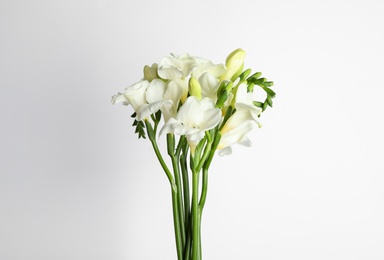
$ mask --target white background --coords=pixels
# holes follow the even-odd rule
[[[121,260],[176,259],[169,186],[147,140],[138,140],[132,129],[131,108],[110,104],[110,96],[142,78],[142,66],[156,62],[169,53],[188,53],[222,63],[229,52],[240,47],[247,51],[246,66],[262,72],[269,79],[274,81],[277,95],[273,109],[268,109],[262,117],[263,127],[250,135],[254,145],[250,148],[236,147],[233,156],[216,158],[211,169],[209,192],[203,219],[203,248],[205,260],[257,259],[262,260],[293,259],[297,260],[384,259],[384,140],[383,136],[384,2],[379,0],[351,1],[218,1],[154,1],[108,1],[104,0],[52,1],[0,1],[0,260],[84,260]]]

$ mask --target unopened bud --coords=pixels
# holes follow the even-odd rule
[[[193,78],[190,78],[189,83],[189,93],[191,96],[195,96],[197,99],[201,100],[202,98],[202,92],[200,84],[197,79]]]
[[[219,88],[218,93],[218,99],[216,105],[217,108],[222,108],[224,104],[227,100],[229,95],[231,92],[233,87],[233,83],[231,82],[222,82]]]
[[[147,64],[144,68],[144,79],[150,82],[155,79],[158,78],[157,69],[158,71],[158,64],[154,63],[150,68]]]
[[[240,48],[239,48],[229,54],[226,60],[226,65],[227,69],[226,73],[221,76],[221,80],[229,80],[234,78],[234,76],[239,76],[242,72],[242,71],[244,64],[245,55],[246,55],[245,51]]]

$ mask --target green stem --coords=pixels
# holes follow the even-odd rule
[[[198,164],[195,170],[198,172],[200,172],[200,171],[208,157],[211,151],[212,143],[213,142],[208,142],[205,147],[203,155]]]
[[[180,157],[180,163],[182,176],[183,186],[184,211],[184,225],[186,236],[186,240],[184,248],[184,259],[186,260],[190,260],[191,244],[191,211],[190,204],[191,206],[190,197],[189,181],[188,170],[188,165],[187,161],[188,151],[188,147],[189,146],[185,145],[182,148],[182,153]]]
[[[187,161],[188,151],[188,147],[183,148],[183,153],[180,158],[181,172],[182,172],[183,186],[184,209],[185,219],[185,227],[186,231],[189,225],[190,209],[190,200],[189,181],[188,170]]]
[[[147,133],[151,142],[152,146],[159,161],[163,169],[167,176],[172,188],[173,188],[174,184],[174,180],[172,174],[168,168],[162,156],[157,144],[156,139],[156,134],[153,129],[151,125],[148,121],[149,120],[145,120],[146,127],[147,131]]]
[[[199,203],[200,217],[202,216],[202,212],[204,207],[207,195],[208,183],[208,169],[204,168],[203,167],[202,180],[202,189]]]
[[[188,260],[191,259],[191,247],[192,241],[191,234],[192,230],[191,225],[191,221],[189,221],[188,224],[186,231],[186,241],[185,245],[184,250],[183,256],[184,254],[184,260]]]
[[[202,190],[200,199],[199,203],[199,207],[202,215],[202,213],[205,203],[207,194],[208,184],[208,170],[213,158],[217,147],[220,141],[221,137],[220,133],[218,131],[214,139],[209,150],[209,154],[210,155],[205,158],[204,163],[202,167],[203,168],[202,181]]]
[[[180,174],[179,163],[178,165],[180,151],[178,154],[174,154],[175,149],[175,145],[174,135],[172,134],[167,134],[168,153],[171,158],[174,174],[177,191],[177,196],[176,200],[178,212],[179,226],[179,228],[181,232],[181,239],[183,246],[185,243],[185,237],[184,216],[184,211],[182,193],[182,187]]]
[[[193,171],[192,174],[192,190],[193,188],[192,195],[192,247],[192,260],[199,260],[200,256],[199,250],[200,246],[200,241],[199,243],[200,237],[200,220],[198,203],[199,181],[199,172]]]
[[[181,225],[179,217],[179,213],[177,199],[177,191],[174,190],[176,189],[172,189],[172,199],[173,213],[174,223],[174,227],[176,242],[176,248],[177,252],[178,260],[183,260],[183,245],[181,231],[180,227]]]
[[[156,131],[152,127],[152,126],[148,120],[145,120],[146,130],[147,128],[147,133],[159,162],[167,176],[171,186],[172,194],[173,218],[174,216],[174,227],[178,260],[183,260],[183,254],[182,250],[183,246],[181,231],[180,226],[179,209],[177,201],[177,186],[171,173],[162,156],[157,144],[156,139]]]

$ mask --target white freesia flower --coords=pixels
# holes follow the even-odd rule
[[[140,107],[146,104],[145,93],[150,83],[146,80],[142,80],[124,89],[123,93],[119,93],[113,96],[111,101],[113,105],[114,104],[122,102],[123,105],[131,105],[136,113],[139,111]]]
[[[249,110],[245,109],[239,109],[231,116],[225,124],[221,131],[222,136],[219,145],[217,149],[220,150],[218,155],[224,155],[231,154],[232,149],[231,146],[235,144],[242,144],[246,146],[250,146],[251,144],[249,140],[245,135],[252,130],[256,125],[251,114]]]
[[[160,109],[163,113],[165,122],[166,122],[172,117],[176,117],[177,110],[182,93],[182,91],[176,83],[172,81],[167,84],[167,83],[159,79],[154,79],[148,87],[146,94],[146,99],[150,106],[154,108]]]
[[[216,78],[218,78],[226,72],[226,67],[222,64],[214,64],[210,61],[206,59],[198,57],[194,57],[194,59],[197,65],[193,71],[192,76],[196,78],[200,78],[200,76],[207,72]]]
[[[162,59],[159,65],[158,74],[161,78],[166,79],[172,81],[180,87],[182,93],[181,98],[182,103],[184,103],[188,95],[189,79],[192,77],[198,79],[204,74],[208,73],[217,80],[218,77],[222,75],[226,72],[225,66],[222,64],[215,65],[209,60],[197,57],[193,57],[187,54],[177,55],[172,54],[169,56],[167,56]],[[215,95],[207,95],[212,98]],[[212,88],[209,84],[208,88]],[[212,80],[209,82],[212,83]]]
[[[172,81],[180,88],[182,93],[181,98],[182,103],[184,103],[188,95],[188,85],[189,79],[191,72],[195,69],[197,65],[194,59],[188,54],[184,54],[178,55],[173,54],[164,57],[161,61],[158,70],[158,74],[161,78]]]
[[[240,84],[237,90],[236,95],[236,99],[235,105],[236,111],[227,121],[224,126],[221,130],[222,137],[218,147],[219,155],[225,155],[230,154],[232,151],[231,145],[238,144],[248,146],[252,145],[250,141],[245,135],[252,130],[256,125],[261,126],[258,120],[258,115],[263,111],[259,108],[253,105],[252,93],[247,93],[247,84]]]
[[[155,79],[153,80],[152,80],[147,88],[145,95],[146,101],[147,103],[142,105],[137,112],[137,120],[142,120],[147,118],[152,114],[156,113],[159,110],[165,105],[170,106],[173,104],[172,100],[167,99],[165,94],[166,90],[166,83],[159,79]]]
[[[136,113],[136,119],[140,121],[148,118],[151,114],[155,113],[164,106],[171,108],[173,103],[172,95],[178,94],[175,90],[172,90],[172,94],[166,91],[166,85],[161,79],[155,79],[150,82],[146,80],[143,80],[128,87],[122,92],[124,93],[119,93],[113,96],[111,101],[113,104],[117,103],[122,102],[123,105],[131,105]],[[176,111],[173,113],[176,114]]]
[[[190,75],[192,71],[197,65],[194,59],[189,54],[185,54],[179,55],[172,54],[164,57],[161,61],[159,65],[158,74],[161,78],[170,80],[183,79]]]
[[[165,124],[161,130],[159,134],[174,133],[180,135],[185,135],[192,150],[192,152],[200,140],[204,137],[205,131],[213,128],[218,125],[221,119],[221,113],[220,109],[214,108],[214,104],[212,100],[208,98],[204,98],[200,100],[193,96],[189,96],[186,101],[180,108],[177,114],[176,118],[170,118]]]

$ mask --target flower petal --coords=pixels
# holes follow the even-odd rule
[[[246,134],[252,130],[255,125],[254,121],[248,120],[227,132],[223,133],[222,137],[219,144],[218,149],[222,149],[237,143],[243,142],[246,137],[245,136]],[[243,143],[246,144],[246,141]]]
[[[216,108],[211,108],[213,109],[206,110],[204,113],[203,121],[201,122],[200,123],[200,129],[204,131],[209,130],[215,127],[220,123],[221,119],[221,110]]]
[[[148,103],[151,103],[163,100],[163,96],[165,91],[166,83],[159,79],[155,79],[153,80],[152,80],[147,89],[146,94],[146,99]]]
[[[122,102],[123,105],[129,105],[129,103],[126,99],[122,93],[119,93],[115,94],[113,97],[112,95],[111,103],[114,104]]]
[[[137,114],[136,119],[140,121],[145,119],[149,117],[151,115],[157,112],[160,108],[166,104],[172,104],[172,101],[168,100],[164,100],[166,101],[160,101],[148,104],[142,105],[138,111],[137,110]]]
[[[219,87],[219,81],[214,76],[207,72],[206,72],[199,78],[199,82],[201,86],[202,90],[203,97],[208,97],[213,100],[214,103],[216,103],[217,99],[217,91]]]
[[[179,79],[183,77],[183,72],[176,68],[171,66],[166,65],[159,67],[158,74],[159,76],[164,79],[171,79],[169,80]]]
[[[219,150],[219,156],[223,156],[232,154],[232,149],[229,145],[229,147],[227,147],[221,150]]]
[[[120,93],[116,95],[112,98],[112,102],[123,102],[124,106],[129,104],[134,108],[135,112],[139,112],[138,111],[142,105],[146,104],[145,95],[145,93],[148,87],[149,83],[147,80],[142,80],[126,88],[123,93]]]

